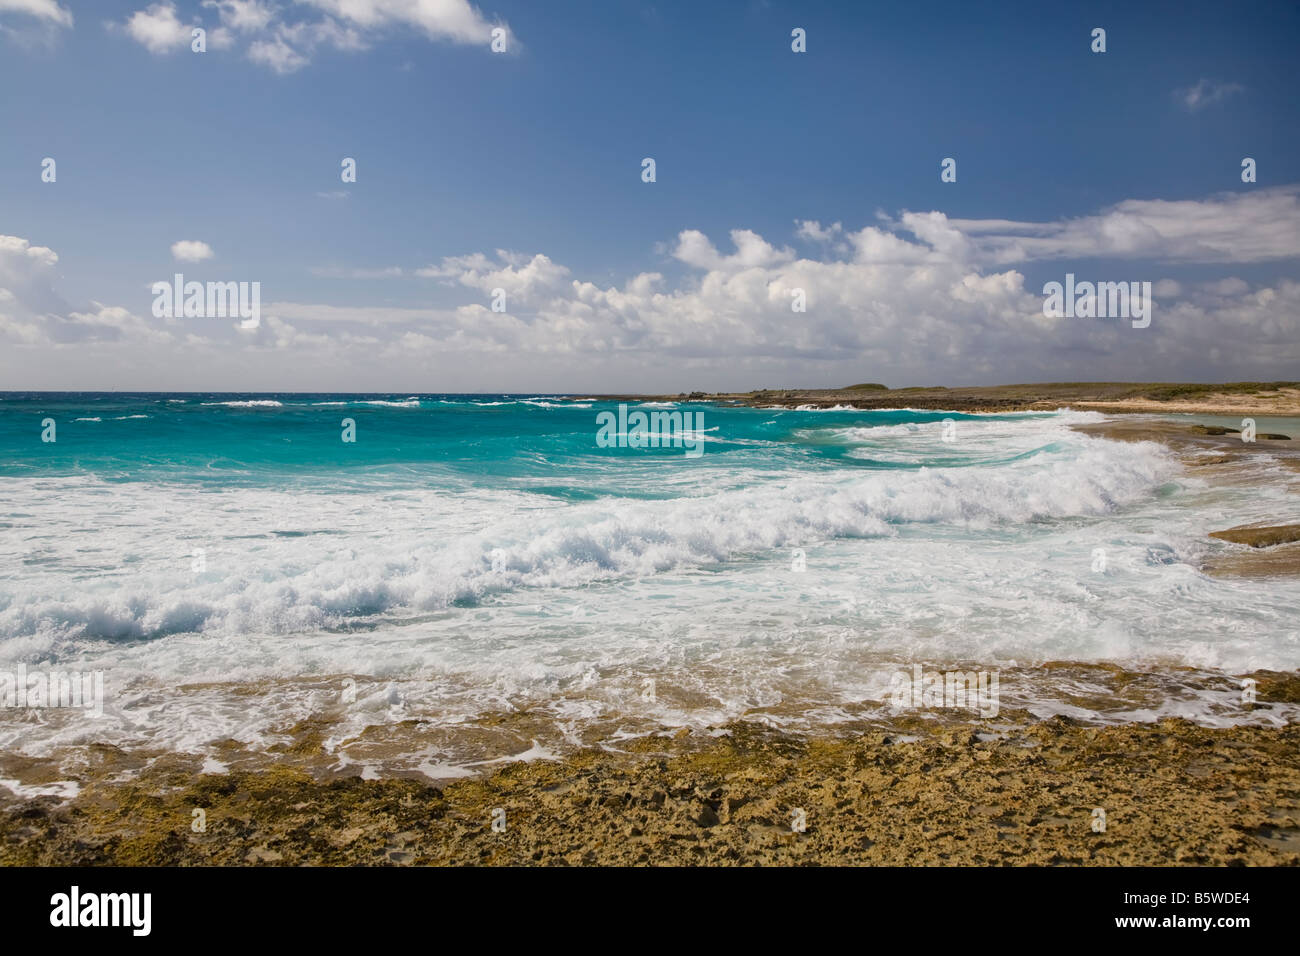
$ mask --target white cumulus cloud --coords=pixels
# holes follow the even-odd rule
[[[293,3],[274,3],[269,0],[191,0],[186,14],[174,0],[161,0],[130,15],[120,27],[153,54],[169,53],[189,45],[193,27],[204,25],[202,13],[208,16],[208,47],[218,51],[242,45],[248,60],[284,76],[307,67],[321,49],[350,52],[364,51],[383,39],[413,32],[434,41],[490,47],[495,29],[504,31],[507,53],[518,50],[518,42],[506,23],[489,19],[467,0],[297,0]],[[51,0],[0,0],[0,11],[9,3],[21,9],[61,9]]]
[[[23,14],[63,27],[71,27],[73,23],[73,17],[70,11],[62,6],[54,0],[0,0],[0,14],[9,13]]]
[[[416,28],[432,39],[449,41],[464,44],[489,44],[493,27],[498,25],[507,30],[507,48],[513,39],[507,26],[490,22],[467,0],[299,0],[304,3],[321,9],[340,20],[350,22],[363,29],[377,29],[391,26]]]
[[[177,261],[194,263],[203,261],[213,257],[214,253],[211,247],[205,242],[194,240],[181,240],[172,244],[171,253]]]
[[[128,18],[124,26],[127,34],[154,54],[165,54],[188,48],[192,41],[192,24],[183,23],[178,19],[176,5],[169,1],[154,4],[141,11],[137,11]]]
[[[54,293],[56,252],[18,237],[0,238],[0,377],[13,382],[69,381],[71,362],[84,363],[87,375],[118,368],[127,387],[167,387],[176,368],[202,368],[210,378],[185,387],[392,389],[436,381],[445,390],[673,391],[880,380],[892,385],[1081,380],[1261,380],[1293,378],[1300,365],[1300,247],[1295,206],[1300,186],[1174,201],[1129,200],[1087,216],[1041,222],[956,219],[935,210],[876,217],[869,225],[797,226],[797,238],[815,241],[801,254],[751,229],[736,228],[720,243],[696,229],[683,229],[666,245],[674,276],[644,270],[617,282],[584,276],[542,252],[469,252],[428,266],[341,264],[315,274],[398,283],[433,278],[439,307],[398,306],[385,290],[371,303],[266,302],[262,329],[251,336],[205,326],[201,343],[193,331],[143,319],[149,300],[70,307]],[[1089,281],[1152,281],[1157,298],[1150,327],[1136,329],[1126,320],[1045,317],[1042,285],[1069,272]],[[494,287],[508,291],[508,311],[495,314],[487,301]],[[128,367],[113,365],[128,342],[143,343]],[[1275,264],[1271,274],[1239,263]],[[801,290],[807,311],[791,309]],[[286,348],[300,361],[284,362]]]

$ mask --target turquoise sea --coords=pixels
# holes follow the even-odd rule
[[[489,761],[686,725],[705,728],[742,716],[798,729],[869,717],[900,668],[962,666],[1001,671],[1002,706],[1102,720],[1185,715],[1211,724],[1271,718],[1240,711],[1234,674],[1300,665],[1300,586],[1291,580],[1229,581],[1204,575],[1201,560],[1224,545],[1206,531],[1293,514],[1297,475],[1262,459],[1257,480],[1213,485],[1154,444],[1118,444],[1071,430],[1097,414],[975,415],[926,411],[788,410],[695,403],[631,403],[631,410],[700,413],[697,458],[679,448],[601,447],[597,416],[618,406],[578,396],[41,393],[0,393],[0,666],[104,671],[105,715],[92,723],[51,710],[0,723],[0,746],[33,752],[95,741],[206,754],[221,740],[264,752],[302,720],[330,714],[329,750],[340,769],[365,764],[451,777]],[[1040,668],[1045,661],[1112,662],[1158,675],[1195,675],[1102,708],[1085,678]],[[487,715],[527,714],[528,731],[488,732]],[[418,743],[371,745],[378,731],[422,727]]]

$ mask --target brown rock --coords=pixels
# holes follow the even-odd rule
[[[1257,548],[1264,548],[1296,541],[1300,541],[1300,524],[1291,524],[1265,527],[1244,526],[1210,533],[1211,537]]]

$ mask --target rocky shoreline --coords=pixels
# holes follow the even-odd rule
[[[1267,433],[1248,443],[1230,429],[1138,418],[1074,426],[1080,432],[1119,441],[1153,441],[1166,445],[1199,475],[1221,482],[1257,481],[1257,472],[1251,469],[1264,458],[1300,473],[1300,442],[1286,435]],[[1205,573],[1222,577],[1300,577],[1300,507],[1260,524],[1216,529],[1206,528],[1206,535],[1236,546],[1210,557],[1201,568]]]
[[[129,782],[92,781],[74,800],[35,799],[0,811],[0,864],[40,865],[1299,865],[1300,854],[1300,726],[1208,729],[1181,719],[1093,728],[1057,717],[993,729],[986,723],[958,723],[904,733],[870,733],[843,740],[790,736],[751,722],[734,722],[712,734],[643,737],[622,753],[587,749],[563,760],[508,764],[489,776],[436,787],[411,779],[321,781],[288,766],[257,773],[199,774],[160,759]],[[1279,674],[1283,694],[1295,695],[1295,678]]]

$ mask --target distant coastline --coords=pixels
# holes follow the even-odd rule
[[[871,384],[837,388],[760,389],[748,392],[607,395],[594,393],[589,396],[600,400],[673,401],[693,400],[757,406],[831,408],[837,406],[866,410],[907,408],[969,412],[997,412],[1048,411],[1067,407],[1115,414],[1174,413],[1300,417],[1300,381],[1220,383],[1050,383],[963,387],[916,387],[894,388]]]

